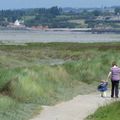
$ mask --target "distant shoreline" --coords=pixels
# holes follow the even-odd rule
[[[27,27],[0,27],[0,30],[17,30],[15,31],[19,30],[34,31],[44,31],[57,32],[57,31],[60,32],[87,32],[88,33],[89,32],[95,34],[109,33],[113,33],[117,34],[120,33],[120,29],[108,28],[54,28],[40,29],[34,29]]]

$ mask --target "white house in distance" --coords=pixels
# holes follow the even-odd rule
[[[20,23],[17,19],[14,23],[15,26],[20,26]]]
[[[26,28],[26,27],[23,23],[25,22],[23,21],[16,20],[14,23],[8,23],[10,24],[6,27],[11,28],[19,28],[17,29],[22,28]]]

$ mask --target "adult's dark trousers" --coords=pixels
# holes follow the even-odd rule
[[[112,97],[114,97],[115,94],[115,97],[118,97],[119,91],[119,80],[117,81],[112,80],[111,83],[112,83],[111,96]]]

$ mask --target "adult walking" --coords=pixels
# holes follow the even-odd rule
[[[118,98],[119,92],[119,88],[120,74],[120,69],[117,65],[115,61],[112,63],[112,66],[108,75],[108,78],[112,79],[111,80],[111,88],[112,86],[111,91],[111,97],[112,99],[115,95],[116,98]]]

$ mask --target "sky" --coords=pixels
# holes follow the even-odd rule
[[[105,7],[116,6],[120,6],[120,0],[0,0],[0,9],[14,9],[29,8],[49,8],[53,6],[64,7],[82,8],[88,8],[99,7],[103,7],[107,6]]]

